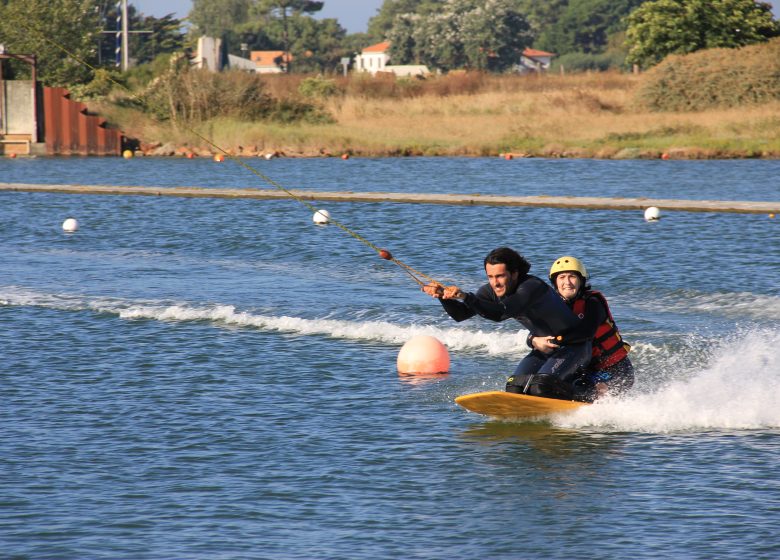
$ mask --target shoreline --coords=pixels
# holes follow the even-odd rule
[[[459,150],[455,153],[448,151],[434,151],[427,149],[401,148],[385,150],[350,148],[341,150],[289,148],[269,149],[259,149],[255,146],[248,147],[238,146],[238,148],[227,148],[224,152],[229,156],[238,157],[271,159],[276,158],[342,158],[357,157],[380,158],[415,157],[461,157],[465,158],[496,157],[509,160],[538,158],[551,159],[566,159],[649,160],[653,159],[674,160],[705,160],[780,159],[780,151],[768,150],[764,151],[716,149],[699,147],[671,148],[665,150],[634,147],[604,147],[598,150],[579,148],[558,149],[553,147],[548,149],[529,151],[517,151],[483,150],[479,151]],[[174,146],[169,143],[142,143],[140,147],[132,152],[135,157],[183,157],[192,158],[201,157],[212,158],[222,153],[209,148],[195,147],[184,145]]]

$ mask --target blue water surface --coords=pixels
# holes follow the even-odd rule
[[[293,200],[268,201],[2,192],[0,196],[0,328],[3,357],[0,386],[0,558],[362,559],[435,558],[773,558],[780,557],[777,462],[780,457],[780,285],[780,222],[765,215],[663,212],[660,222],[646,223],[639,211],[482,207],[380,203],[328,203],[327,210],[354,233],[312,223],[310,209]],[[485,281],[481,258],[496,245],[511,245],[523,253],[543,279],[553,259],[567,253],[584,259],[594,286],[606,293],[637,368],[637,386],[625,400],[600,404],[575,417],[522,423],[493,421],[462,410],[452,400],[462,393],[503,388],[506,375],[527,350],[519,323],[452,322],[402,269],[382,259],[361,239],[387,249],[416,271],[472,291]],[[614,196],[733,200],[779,200],[780,161],[696,162],[421,158],[353,159],[251,161],[285,188],[367,191]],[[268,188],[240,166],[203,159],[0,159],[1,182]],[[433,378],[399,376],[395,360],[403,342],[417,333],[433,333],[449,346],[451,373]],[[63,233],[61,223],[69,215],[80,221],[77,233]]]

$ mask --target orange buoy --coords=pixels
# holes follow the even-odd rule
[[[775,214],[773,213],[771,213],[767,216],[771,219],[774,219],[775,218]]]
[[[214,159],[215,162],[223,162],[224,160],[225,159],[223,154],[216,154],[213,159]]]
[[[437,338],[427,335],[419,335],[410,339],[402,346],[397,358],[397,369],[400,374],[427,374],[448,373],[450,365],[450,359],[447,349]]]
[[[391,252],[385,249],[381,249],[379,252],[379,256],[383,259],[388,260],[392,260],[393,258]]]
[[[340,157],[344,160],[348,160],[350,156],[349,155],[348,153],[345,153]]]
[[[667,152],[665,152],[661,154],[661,159],[664,160],[668,160],[670,156],[669,155]]]
[[[187,152],[186,157],[188,159],[193,159],[195,156],[196,155],[192,152]]]
[[[12,153],[8,154],[8,157],[12,159],[16,158],[17,156],[17,154],[15,153]]]
[[[511,160],[513,159],[513,155],[508,153],[504,155],[505,160]]]

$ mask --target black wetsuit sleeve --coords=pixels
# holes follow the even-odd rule
[[[449,316],[457,322],[461,322],[474,316],[476,312],[468,307],[468,306],[459,300],[447,299],[440,299],[441,304]]]
[[[506,307],[495,295],[489,285],[483,285],[478,289],[476,294],[470,293],[466,293],[463,301],[441,299],[440,301],[446,312],[455,320],[459,322],[477,315],[493,321],[502,321],[512,316],[506,314]]]
[[[601,325],[608,318],[606,309],[598,297],[589,297],[586,301],[584,317],[575,328],[568,331],[563,336],[562,344],[570,344],[585,341],[593,338],[599,325]]]

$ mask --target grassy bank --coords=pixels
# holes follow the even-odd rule
[[[336,93],[313,101],[333,118],[328,124],[252,122],[227,118],[214,119],[190,126],[214,143],[237,154],[254,155],[276,152],[289,156],[321,156],[347,154],[367,156],[426,155],[491,156],[510,153],[518,157],[677,158],[780,158],[780,102],[692,112],[653,112],[639,107],[635,100],[641,77],[615,73],[595,73],[578,75],[516,76],[453,76],[398,83],[380,79],[369,83],[365,78],[335,79]],[[131,136],[140,139],[149,154],[193,151],[204,156],[214,151],[188,128],[157,123],[136,111],[105,104],[99,109]],[[302,76],[274,76],[263,79],[267,92],[277,97],[297,96]]]

